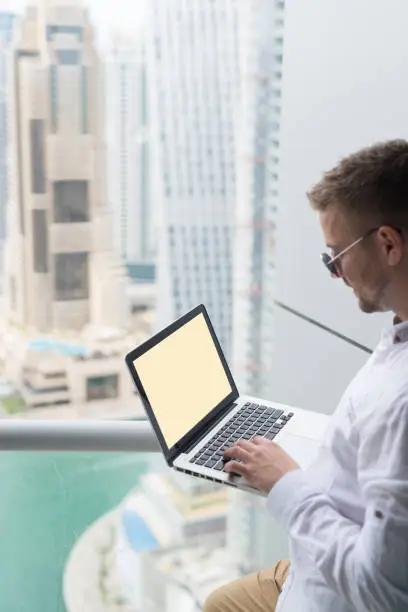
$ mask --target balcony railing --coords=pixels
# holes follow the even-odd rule
[[[33,421],[1,420],[0,425],[0,451],[45,451],[106,452],[156,452],[160,450],[156,437],[150,424],[146,421],[99,421],[89,420],[55,421]]]

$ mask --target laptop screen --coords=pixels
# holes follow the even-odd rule
[[[134,365],[168,448],[172,447],[231,393],[232,389],[203,314],[200,313],[177,330],[133,361]]]

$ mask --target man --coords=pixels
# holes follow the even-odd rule
[[[242,474],[255,486],[268,494],[267,508],[289,532],[291,561],[282,561],[273,567],[221,588],[207,599],[205,612],[359,612],[408,612],[408,141],[396,140],[374,145],[345,158],[316,185],[308,195],[312,206],[317,211],[330,254],[323,255],[322,259],[332,276],[341,278],[353,291],[363,312],[393,311],[395,323],[384,334],[378,347],[348,388],[332,418],[326,442],[316,463],[305,472],[277,445],[261,438],[240,442],[225,453],[230,460],[224,470]]]

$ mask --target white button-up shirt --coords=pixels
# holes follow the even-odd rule
[[[272,515],[283,523],[289,534],[291,558],[291,569],[277,606],[277,612],[408,612],[408,322],[394,326],[383,334],[380,344],[347,389],[331,420],[325,443],[316,462],[306,471],[298,470],[290,472],[278,482],[269,494],[267,504]]]

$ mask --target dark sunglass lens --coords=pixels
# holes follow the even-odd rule
[[[328,253],[323,253],[321,256],[322,261],[324,264],[326,268],[332,276],[338,278],[340,275],[335,262],[333,262],[331,257]]]

